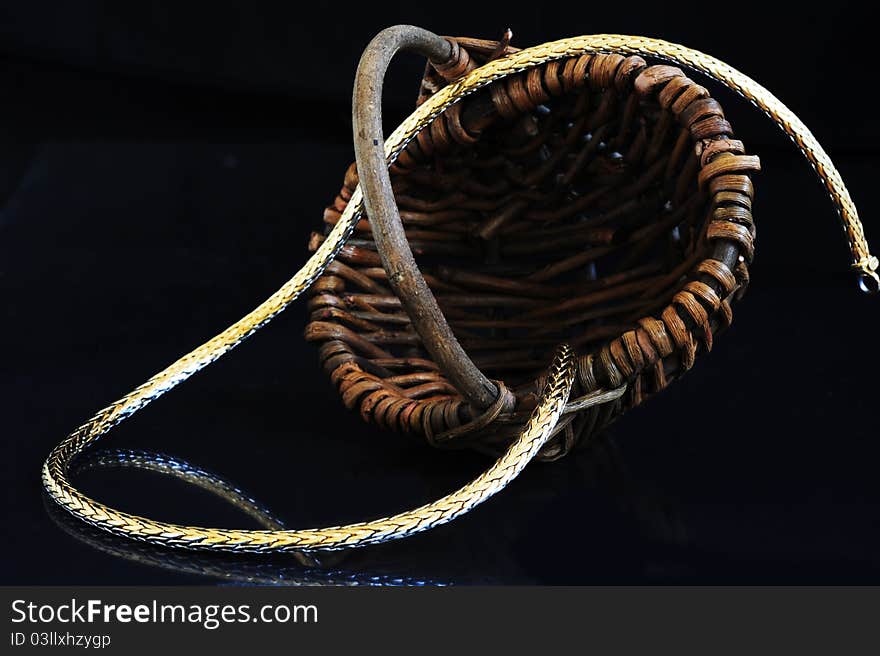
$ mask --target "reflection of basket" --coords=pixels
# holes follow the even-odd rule
[[[746,290],[754,236],[751,173],[760,169],[757,157],[746,155],[717,101],[678,68],[647,63],[640,55],[586,54],[543,64],[500,80],[441,114],[407,146],[392,169],[391,181],[407,239],[430,289],[463,349],[450,364],[431,357],[430,341],[438,335],[437,323],[416,321],[413,315],[427,315],[424,297],[388,280],[383,264],[397,265],[398,253],[380,253],[369,222],[362,219],[353,238],[314,286],[307,338],[319,343],[322,361],[349,407],[358,407],[363,417],[385,427],[429,437],[435,444],[506,446],[521,430],[540,392],[542,375],[556,345],[565,340],[579,352],[577,395],[629,382],[628,393],[614,403],[568,414],[541,454],[548,459],[565,454],[576,441],[659,390],[692,366],[697,352],[711,349],[713,335],[730,324],[731,302]],[[506,49],[499,43],[456,39],[451,60],[427,69],[420,100]],[[353,166],[337,199],[324,213],[328,227],[336,223],[359,181]],[[493,380],[503,380],[510,394],[498,396]],[[323,238],[314,234],[313,249]]]
[[[749,99],[788,133],[819,175],[840,213],[863,289],[878,291],[877,258],[871,256],[855,207],[833,164],[806,127],[765,88],[716,59],[674,44],[648,38],[608,35],[577,37],[518,51],[507,43],[443,38],[407,25],[377,35],[363,55],[356,80],[354,123],[357,169],[350,168],[336,203],[325,211],[326,234],[312,237],[313,256],[295,276],[254,311],[97,414],[55,448],[43,468],[43,483],[50,497],[80,519],[102,530],[147,542],[201,550],[256,551],[337,549],[382,542],[434,527],[464,514],[502,489],[537,455],[552,460],[689,369],[731,320],[731,303],[745,291],[754,245],[751,175],[760,165],[734,137],[719,104],[677,67],[645,62],[644,56],[694,68]],[[347,405],[381,426],[423,436],[435,445],[504,452],[487,471],[454,493],[416,509],[369,522],[318,529],[256,531],[179,526],[123,513],[83,495],[67,481],[71,460],[124,419],[229,351],[314,284],[307,338],[320,344],[321,358]],[[380,116],[382,80],[391,57],[402,48],[429,58],[418,109],[385,141]],[[563,341],[548,371],[551,349]]]

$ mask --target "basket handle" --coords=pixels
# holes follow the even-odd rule
[[[382,82],[390,60],[401,49],[426,55],[440,71],[451,66],[451,41],[412,26],[396,26],[379,33],[366,48],[360,63],[354,89],[353,108],[354,142],[359,178],[376,245],[391,284],[427,350],[451,382],[473,406],[485,409],[497,401],[499,389],[477,368],[459,344],[417,266],[407,240],[393,194],[388,167],[415,134],[455,102],[498,79],[555,60],[596,53],[614,53],[649,56],[700,71],[753,103],[788,134],[821,179],[840,215],[862,291],[879,292],[878,259],[871,254],[855,206],[837,170],[827,154],[803,122],[776,97],[752,79],[719,60],[686,47],[656,39],[619,35],[592,35],[565,39],[522,50],[488,62],[460,77],[429,99],[431,107],[411,126],[405,140],[390,138],[391,146],[385,143],[381,117]]]
[[[407,25],[398,25],[382,31],[368,44],[359,62],[353,92],[353,118],[354,145],[358,174],[366,212],[370,219],[373,237],[389,282],[398,297],[428,352],[453,385],[475,406],[484,410],[496,403],[502,390],[477,368],[458,341],[416,263],[405,233],[394,196],[386,159],[381,110],[383,82],[390,61],[401,50],[422,54],[440,68],[454,57],[454,51],[451,41],[423,29]],[[513,409],[514,399],[508,391],[504,410]]]

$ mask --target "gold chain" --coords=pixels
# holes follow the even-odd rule
[[[107,532],[142,541],[200,550],[255,551],[337,549],[371,544],[402,537],[450,521],[497,493],[517,475],[551,435],[564,408],[574,377],[574,357],[568,346],[562,346],[553,364],[545,393],[521,435],[488,471],[461,489],[431,504],[388,518],[341,527],[295,531],[248,531],[202,528],[158,522],[115,510],[82,494],[68,481],[68,469],[73,458],[131,415],[237,346],[287,307],[313,284],[347,241],[363,211],[362,191],[357,188],[337,224],[302,269],[251,313],[177,361],[122,398],[103,409],[53,449],[42,469],[43,488],[56,503],[83,521]],[[593,53],[616,53],[651,57],[691,67],[728,86],[761,109],[792,138],[819,175],[839,210],[853,256],[853,266],[864,275],[877,280],[878,259],[870,253],[856,209],[835,166],[808,129],[787,107],[759,84],[719,60],[689,48],[651,38],[616,35],[590,35],[561,40],[522,50],[489,62],[432,95],[392,133],[385,143],[386,160],[391,165],[410,141],[436,117],[459,100],[498,79],[551,61]],[[622,389],[598,393],[592,402],[603,403],[624,393]]]

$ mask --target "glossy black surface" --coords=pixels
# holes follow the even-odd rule
[[[0,150],[0,261],[3,427],[0,463],[5,499],[0,583],[354,582],[358,583],[880,583],[877,383],[879,298],[861,295],[846,268],[847,254],[830,202],[795,151],[743,103],[719,92],[739,136],[763,159],[755,211],[759,234],[752,288],[736,310],[733,327],[681,382],[618,422],[607,437],[562,462],[531,466],[507,491],[454,524],[400,543],[342,555],[318,566],[288,558],[189,558],[69,533],[42,504],[38,470],[49,449],[80,422],[237,318],[281,285],[305,260],[307,243],[352,156],[347,94],[359,51],[377,27],[406,19],[443,32],[492,36],[510,23],[522,45],[578,33],[606,31],[652,34],[694,45],[737,64],[790,102],[828,147],[853,193],[874,243],[880,246],[880,210],[875,192],[879,132],[873,115],[827,99],[827,87],[851,91],[865,82],[856,64],[868,51],[857,27],[869,19],[843,4],[803,15],[789,32],[780,18],[763,21],[749,44],[727,30],[710,38],[696,22],[664,26],[658,13],[599,14],[587,7],[580,22],[530,8],[454,21],[440,14],[398,13],[314,24],[282,13],[275,39],[257,40],[274,15],[244,18],[238,31],[223,16],[190,33],[185,22],[125,21],[97,3],[85,3],[83,13],[39,30],[34,16],[5,21],[2,116],[10,137]],[[249,342],[122,426],[106,445],[170,453],[233,480],[294,527],[346,522],[393,512],[433,499],[469,479],[488,464],[480,454],[442,452],[366,426],[343,406],[301,336],[307,311],[298,303]],[[76,479],[92,495],[127,510],[175,521],[240,527],[250,520],[205,493],[147,473],[101,469]],[[404,114],[417,84],[419,61],[397,65],[388,84],[389,124]],[[790,65],[768,60],[805,43],[824,44]],[[326,80],[303,65],[309,56],[327,59]],[[100,38],[90,41],[87,32],[96,16]]]

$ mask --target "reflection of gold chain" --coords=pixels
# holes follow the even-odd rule
[[[358,187],[333,230],[301,270],[260,306],[218,335],[186,355],[113,404],[100,411],[55,448],[43,468],[43,483],[49,495],[69,512],[96,527],[136,539],[191,548],[254,551],[340,548],[385,541],[441,524],[465,512],[504,487],[521,470],[551,433],[564,407],[573,378],[573,359],[570,349],[563,347],[554,363],[546,394],[520,437],[492,468],[472,483],[442,500],[396,517],[344,527],[306,531],[238,531],[206,529],[165,524],[119,512],[83,495],[66,480],[71,459],[123,420],[238,345],[301,295],[321,274],[352,233],[363,208],[363,195]],[[391,164],[411,140],[438,115],[459,100],[498,79],[547,62],[588,53],[609,52],[644,55],[691,67],[728,86],[760,108],[792,138],[819,175],[839,210],[853,256],[853,265],[866,280],[877,283],[878,259],[871,255],[854,205],[833,163],[803,123],[765,88],[729,66],[703,53],[656,39],[615,35],[593,35],[560,40],[519,51],[489,62],[433,94],[389,136],[384,149]],[[595,402],[606,401],[607,394]]]

